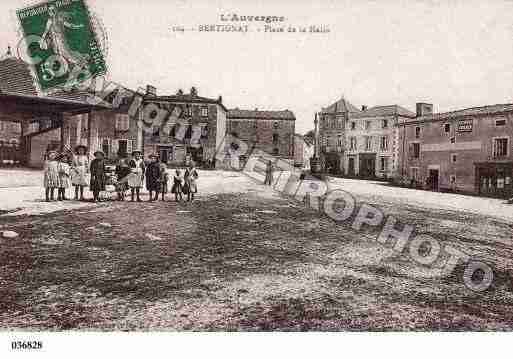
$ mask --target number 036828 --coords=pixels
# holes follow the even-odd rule
[[[43,345],[44,344],[40,341],[13,341],[12,340],[11,345],[12,350],[35,350],[42,349]]]

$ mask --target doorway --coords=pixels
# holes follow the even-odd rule
[[[173,160],[173,147],[169,146],[159,146],[158,149],[160,161],[163,163],[167,163]]]
[[[429,189],[433,191],[438,191],[439,189],[439,170],[437,169],[429,169]]]
[[[354,176],[355,174],[355,158],[353,157],[349,157],[348,160],[348,175],[350,176]]]

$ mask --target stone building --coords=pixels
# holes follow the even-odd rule
[[[513,133],[513,104],[492,105],[442,113],[432,113],[432,104],[417,104],[417,117],[399,124],[400,147],[399,174],[403,180],[411,185],[437,191],[454,191],[493,196],[511,196],[512,191],[513,161],[512,147]]]
[[[183,165],[188,164],[192,161],[199,166],[205,165],[214,167],[216,160],[216,151],[222,145],[226,133],[227,109],[223,104],[221,95],[216,99],[199,96],[196,88],[191,88],[190,93],[186,94],[180,90],[174,95],[158,96],[154,87],[148,86],[143,103],[142,120],[144,125],[141,131],[143,145],[141,146],[146,154],[154,153],[160,156],[161,161],[175,165]]]
[[[342,97],[342,98],[331,105],[323,109],[318,113],[319,123],[319,137],[320,157],[323,170],[335,174],[341,174],[344,170],[344,153],[346,145],[345,132],[348,119],[361,111]]]
[[[314,144],[306,137],[299,134],[294,134],[294,166],[299,167],[305,169],[310,169],[310,160],[313,156],[314,152]]]
[[[235,108],[228,111],[228,117],[227,134],[234,136],[247,143],[249,149],[254,149],[262,151],[271,156],[288,161],[293,161],[294,157],[294,145],[295,123],[296,119],[294,113],[288,110],[278,111],[246,110]],[[245,158],[238,159],[242,161],[248,160]]]
[[[351,113],[346,123],[345,134],[344,171],[345,175],[350,176],[356,176],[362,178],[390,178],[395,176],[397,170],[399,153],[400,148],[399,144],[398,123],[402,122],[409,119],[415,118],[416,114],[398,105],[389,105],[387,106],[377,106],[369,108],[362,106],[362,111]]]
[[[0,127],[2,136],[6,136],[12,144],[17,137],[19,144],[15,154],[21,163],[28,166],[41,168],[43,164],[43,155],[48,149],[69,150],[80,144],[88,145],[91,153],[98,149],[103,149],[108,159],[114,161],[120,156],[124,157],[136,147],[137,133],[137,121],[128,117],[128,109],[135,92],[119,87],[107,94],[94,94],[89,91],[66,91],[44,96],[38,93],[29,65],[9,52],[0,61]],[[0,158],[12,157],[12,146],[6,151],[5,146],[0,146]],[[101,96],[101,101],[89,101],[94,96]],[[111,106],[116,96],[119,101],[119,106]]]

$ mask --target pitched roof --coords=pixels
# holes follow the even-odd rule
[[[342,97],[341,99],[331,105],[327,107],[322,109],[321,113],[330,113],[345,112],[356,113],[360,112],[360,110],[349,102],[344,98]]]
[[[456,118],[460,117],[475,116],[491,115],[509,112],[513,112],[513,104],[496,104],[494,105],[490,105],[478,107],[469,108],[453,111],[440,113],[436,113],[417,117],[415,122],[420,121],[431,121],[444,120]]]
[[[387,105],[385,106],[375,106],[371,108],[365,110],[351,116],[354,118],[377,117],[386,116],[391,116],[396,115],[406,117],[413,118],[417,115],[415,113],[407,109],[397,105]]]
[[[12,56],[8,56],[0,60],[0,91],[17,94],[34,96],[37,95],[37,90],[28,64],[22,60]]]
[[[189,94],[177,94],[175,95],[161,95],[157,96],[153,95],[146,95],[144,98],[145,101],[156,101],[175,102],[194,103],[198,103],[218,104],[227,111],[229,110],[223,105],[222,101],[222,97],[215,99]]]
[[[237,108],[235,109],[230,109],[227,116],[228,118],[255,119],[278,120],[296,120],[295,116],[292,112],[288,110],[278,111],[271,111],[249,110],[242,110]]]

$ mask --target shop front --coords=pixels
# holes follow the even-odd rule
[[[512,177],[513,173],[513,162],[483,162],[479,163],[475,163],[475,184],[476,192],[480,195],[493,197],[508,198],[512,197],[513,191]]]

